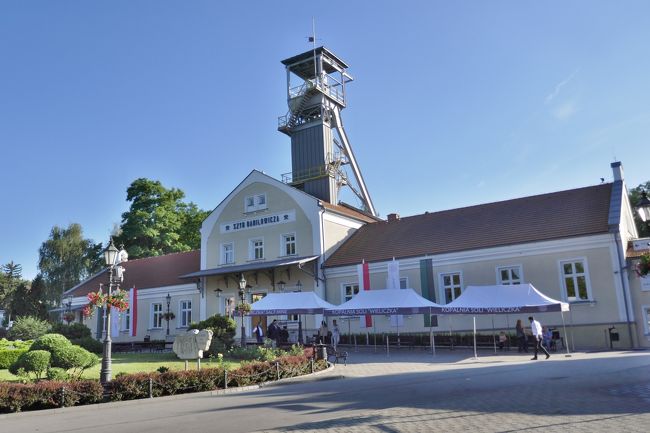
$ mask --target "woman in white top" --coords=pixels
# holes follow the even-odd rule
[[[340,333],[336,320],[333,320],[332,331],[331,329],[332,335],[332,346],[333,346],[335,350],[337,350],[337,346],[339,342],[340,338]]]

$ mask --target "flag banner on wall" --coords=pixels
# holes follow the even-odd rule
[[[357,270],[359,282],[359,290],[370,290],[370,286],[369,265],[364,260],[361,265],[357,265]],[[368,328],[372,327],[372,315],[365,315],[365,320],[360,320],[360,328]]]
[[[137,289],[134,287],[129,290],[130,309],[129,320],[130,320],[129,327],[131,336],[137,336],[137,313],[138,309],[137,294]]]

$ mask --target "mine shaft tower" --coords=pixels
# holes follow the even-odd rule
[[[318,47],[282,61],[286,68],[287,78],[287,97],[289,109],[287,114],[279,118],[278,130],[291,137],[292,172],[283,175],[283,181],[331,204],[338,204],[340,188],[346,186],[357,196],[364,211],[376,217],[375,210],[351,147],[341,119],[341,111],[346,105],[346,84],[354,80],[346,71],[348,65],[325,47]],[[348,177],[344,167],[349,165],[353,178]]]

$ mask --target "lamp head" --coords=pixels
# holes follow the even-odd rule
[[[277,284],[278,287],[281,292],[284,292],[285,290],[286,283],[282,280],[280,280]]]
[[[240,290],[243,291],[246,289],[247,282],[246,281],[242,272],[239,282],[238,282]]]
[[[650,199],[648,199],[647,192],[642,190],[641,197],[635,208],[639,216],[643,222],[650,222]]]
[[[119,252],[117,248],[115,246],[113,242],[113,239],[111,237],[109,245],[105,251],[104,254],[105,262],[107,266],[111,266],[115,264],[116,262],[116,258]]]

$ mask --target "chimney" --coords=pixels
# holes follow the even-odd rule
[[[621,162],[614,162],[610,164],[613,171],[614,181],[623,181],[624,178],[623,173]]]
[[[391,213],[387,215],[387,220],[388,222],[399,221],[400,217],[399,214],[395,213]]]

